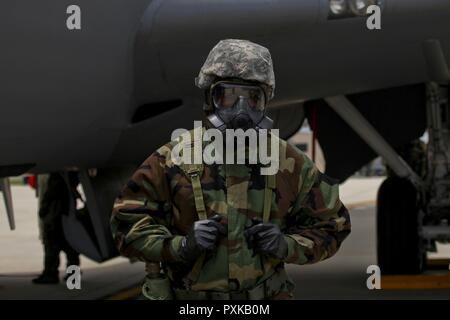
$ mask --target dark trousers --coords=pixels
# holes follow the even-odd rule
[[[55,226],[47,226],[47,229],[44,223],[44,242],[44,273],[51,275],[57,275],[60,262],[60,252],[62,251],[66,253],[67,259],[67,265],[79,265],[80,263],[79,253],[72,248],[67,241],[64,236],[61,224],[59,224],[56,229]]]

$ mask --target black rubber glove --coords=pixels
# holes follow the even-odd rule
[[[270,223],[263,223],[261,218],[252,218],[252,225],[243,232],[245,236],[247,241],[248,247],[253,250],[255,254],[261,254],[273,256],[281,260],[285,258],[287,254],[288,250],[288,246],[283,234],[277,225]]]
[[[215,250],[218,239],[220,235],[227,235],[227,230],[226,226],[220,223],[222,218],[219,214],[204,220],[196,221],[186,236],[182,239],[179,254],[182,259],[186,263],[192,263],[203,253],[208,251],[210,252]]]

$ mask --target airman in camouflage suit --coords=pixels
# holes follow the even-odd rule
[[[350,231],[350,220],[347,210],[339,199],[337,183],[317,170],[313,162],[301,151],[279,139],[279,169],[274,177],[275,185],[271,193],[269,220],[263,223],[256,218],[263,216],[267,179],[260,174],[260,164],[203,164],[200,180],[204,203],[210,226],[215,226],[215,246],[210,250],[204,250],[205,258],[201,260],[200,269],[194,271],[196,259],[187,259],[181,250],[191,239],[191,233],[199,218],[191,180],[182,167],[172,163],[171,151],[177,142],[173,141],[161,147],[144,161],[124,188],[115,203],[111,222],[113,234],[122,256],[137,258],[145,262],[161,262],[170,281],[176,299],[287,299],[293,296],[294,285],[284,270],[284,263],[311,264],[324,260],[334,255]],[[272,98],[275,84],[271,56],[266,48],[244,40],[222,40],[210,53],[195,84],[205,90],[219,79],[229,78],[261,83],[268,97]],[[267,239],[275,242],[279,252],[264,252]],[[248,234],[252,234],[260,244],[250,241]]]

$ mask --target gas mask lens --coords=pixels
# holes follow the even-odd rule
[[[264,110],[265,104],[265,95],[263,90],[261,87],[252,85],[229,83],[220,82],[215,85],[211,88],[212,100],[215,107],[221,109],[225,109],[232,108],[236,102],[241,98],[246,99],[250,108],[258,110]]]

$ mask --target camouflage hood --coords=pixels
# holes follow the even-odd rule
[[[195,81],[197,86],[202,89],[207,89],[214,81],[216,77],[223,78],[237,78],[245,80],[256,81],[260,82],[268,86],[267,95],[269,99],[274,98],[275,80],[273,68],[273,64],[269,50],[262,46],[246,40],[228,39],[226,40],[221,40],[210,52]]]

